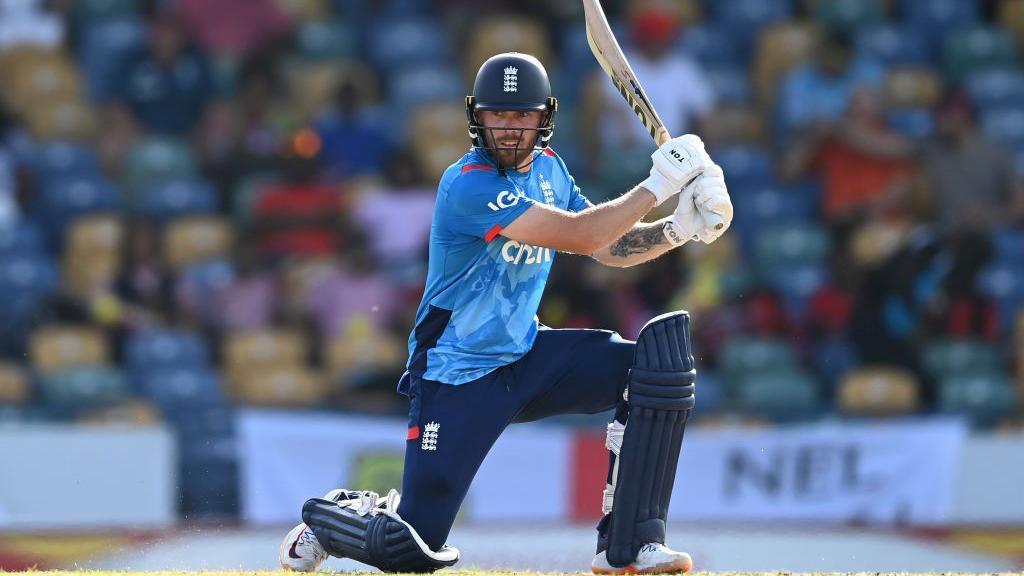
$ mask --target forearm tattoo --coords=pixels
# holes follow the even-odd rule
[[[662,229],[661,223],[631,230],[618,239],[610,246],[609,251],[613,256],[622,257],[627,257],[631,255],[645,253],[657,245],[666,244],[667,240]]]

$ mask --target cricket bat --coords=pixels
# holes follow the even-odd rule
[[[599,0],[583,0],[588,43],[596,59],[622,96],[648,131],[655,143],[659,146],[672,138],[625,57],[612,31]],[[707,218],[716,221],[715,228],[719,229],[724,225],[716,214],[709,214]]]

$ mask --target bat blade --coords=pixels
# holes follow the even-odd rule
[[[654,141],[659,145],[671,138],[658,114],[624,55],[610,27],[599,0],[583,0],[588,42],[596,59],[618,90],[648,131]]]

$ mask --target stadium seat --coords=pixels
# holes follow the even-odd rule
[[[998,5],[997,18],[1000,25],[1005,29],[1011,32],[1019,45],[1024,45],[1024,0],[1001,0]]]
[[[1024,103],[1019,103],[1014,106],[985,109],[981,111],[981,129],[989,138],[1016,149],[1024,147]]]
[[[739,380],[745,377],[771,372],[795,369],[797,365],[797,354],[789,342],[779,339],[735,337],[727,341],[723,347],[719,361],[719,368],[727,385],[734,387]]]
[[[65,237],[62,268],[64,288],[71,294],[85,300],[95,294],[97,290],[111,290],[121,268],[122,256],[121,252],[125,241],[126,232],[123,223],[117,216],[107,215],[95,215],[81,218],[73,222]]]
[[[83,28],[79,43],[78,56],[82,71],[92,99],[97,102],[106,102],[110,96],[118,64],[133,50],[143,45],[145,32],[142,21],[131,17],[121,17],[91,24]]]
[[[981,5],[977,2],[965,2],[961,0],[930,0],[923,2],[919,0],[900,0],[900,11],[904,22],[936,39],[941,38],[950,30],[975,23],[979,20]]]
[[[736,388],[737,407],[744,413],[777,421],[790,421],[807,419],[816,416],[820,408],[821,398],[819,387],[810,374],[795,367],[779,371],[775,370],[749,374],[740,380]]]
[[[1002,363],[997,349],[989,343],[973,340],[951,339],[928,342],[923,349],[922,358],[922,364],[926,372],[934,378],[939,379],[963,373],[995,371],[999,370]]]
[[[309,354],[308,342],[300,333],[283,329],[266,329],[231,333],[225,337],[224,350],[224,362],[232,392],[236,392],[238,387],[245,383],[254,373],[268,373],[276,368],[300,367],[304,365]]]
[[[708,147],[717,148],[732,146],[757,146],[765,143],[766,131],[761,116],[753,108],[746,106],[724,105],[715,108],[709,115],[707,121],[702,124],[702,138]]]
[[[786,311],[791,318],[802,319],[806,313],[810,300],[828,281],[830,276],[827,266],[821,263],[805,263],[773,267],[765,272],[765,279],[767,283],[778,295]]]
[[[361,102],[376,103],[380,100],[380,82],[375,71],[361,61],[349,61],[341,62],[331,61],[329,62],[297,62],[285,68],[286,83],[291,89],[290,102],[297,117],[314,117],[335,102],[338,88],[343,82],[355,87]]]
[[[462,69],[465,78],[474,78],[480,65],[493,55],[506,52],[520,52],[534,55],[542,62],[551,62],[551,49],[544,29],[539,23],[532,19],[503,15],[489,17],[479,21],[470,30],[470,35],[463,54]]]
[[[366,37],[367,59],[379,70],[386,70],[398,68],[445,65],[449,59],[447,40],[444,30],[433,18],[383,18],[372,25]]]
[[[297,45],[299,53],[303,58],[314,60],[322,60],[326,61],[351,59],[357,56],[358,48],[358,39],[355,31],[348,22],[336,20],[325,20],[323,21],[310,21],[302,24],[297,34]]]
[[[139,390],[142,396],[153,402],[164,413],[171,417],[178,412],[225,405],[225,401],[218,372],[208,368],[169,365],[162,368],[148,370],[138,378]]]
[[[131,335],[125,344],[124,355],[127,368],[134,374],[141,374],[151,371],[172,371],[176,369],[198,369],[208,366],[210,359],[210,352],[204,339],[198,334],[182,330],[153,329]]]
[[[87,104],[81,100],[66,99],[35,106],[26,113],[26,124],[30,133],[35,139],[40,141],[64,139],[76,139],[86,141],[94,140],[97,129],[97,113]]]
[[[390,110],[401,118],[405,118],[414,107],[425,104],[458,102],[464,100],[465,92],[462,80],[454,68],[445,66],[425,64],[401,69],[391,75],[389,85],[390,95],[389,102]],[[465,124],[465,117],[459,124]]]
[[[13,61],[5,81],[5,90],[4,99],[9,102],[14,110],[24,113],[29,113],[33,110],[49,109],[51,104],[56,102],[81,101],[83,95],[75,66],[62,52],[35,51]]]
[[[774,180],[774,163],[769,153],[763,148],[751,146],[729,146],[712,150],[710,152],[716,163],[722,167],[726,179],[731,187],[737,184],[748,183],[762,183],[767,180]]]
[[[731,68],[744,67],[745,59],[729,30],[709,22],[704,22],[686,30],[681,36],[678,46],[679,50],[688,55],[702,66],[707,71],[722,66]]]
[[[932,135],[935,127],[933,111],[929,108],[904,108],[906,109],[890,110],[886,115],[886,120],[890,127],[905,136],[916,139],[924,139]]]
[[[814,2],[814,11],[815,19],[825,27],[832,30],[854,31],[869,25],[876,24],[882,20],[885,14],[885,0],[828,0]]]
[[[211,259],[229,257],[233,241],[233,230],[227,220],[213,216],[194,216],[175,219],[165,226],[163,241],[166,262],[173,268],[177,270]]]
[[[920,386],[913,374],[901,368],[878,366],[871,366],[858,369],[846,375],[840,383],[837,392],[837,407],[841,413],[853,416],[892,416],[915,413],[920,407]]]
[[[817,340],[814,345],[812,363],[813,370],[826,385],[826,389],[834,393],[838,388],[839,384],[844,376],[858,367],[861,363],[859,351],[852,342],[841,336],[827,336]]]
[[[947,38],[944,44],[943,59],[943,69],[948,80],[952,83],[960,82],[970,74],[986,69],[1013,66],[1016,62],[1016,50],[1012,36],[1007,31],[981,26],[954,31]]]
[[[80,177],[64,180],[51,181],[43,187],[32,208],[37,217],[47,228],[50,243],[56,250],[62,245],[64,228],[72,221],[82,215],[115,212],[119,210],[122,204],[122,197],[118,190],[105,181],[94,178]]]
[[[190,148],[182,141],[169,138],[151,138],[136,145],[128,154],[125,171],[125,183],[132,195],[140,194],[145,190],[156,184],[170,180],[191,178],[197,171],[197,163]]]
[[[111,355],[105,334],[99,329],[87,326],[61,325],[47,325],[38,329],[31,335],[30,349],[30,358],[34,369],[42,374],[54,373],[85,366],[104,364],[110,360]]]
[[[119,216],[110,214],[95,214],[79,218],[72,222],[65,237],[64,256],[78,257],[93,254],[98,254],[119,256],[126,240],[126,232],[124,224]]]
[[[140,213],[157,221],[165,221],[186,215],[210,213],[216,211],[219,203],[217,193],[209,183],[198,179],[174,179],[157,183],[145,189],[141,198],[138,198],[138,206]]]
[[[94,149],[76,142],[59,140],[41,143],[36,149],[32,157],[32,172],[36,179],[45,186],[49,182],[60,180],[85,179],[100,179],[99,161]]]
[[[21,219],[15,222],[0,226],[0,258],[19,256],[36,256],[44,252],[46,245],[42,229],[33,220]]]
[[[402,363],[406,352],[403,343],[389,334],[377,331],[371,323],[358,318],[349,323],[344,332],[335,337],[326,343],[324,356],[327,360],[327,375],[332,383],[337,383],[346,388],[359,388],[364,382],[382,373],[392,373]]]
[[[1008,227],[992,231],[990,237],[995,253],[994,260],[1001,263],[1024,266],[1024,230],[1012,227]]]
[[[788,22],[775,25],[767,29],[759,36],[757,47],[752,64],[754,89],[759,106],[763,110],[774,110],[777,93],[783,77],[792,69],[809,58],[816,45],[816,30],[807,24]]]
[[[5,303],[0,308],[0,333],[6,338],[13,336],[23,342],[25,337],[23,330],[27,327],[25,323],[32,319],[39,310],[39,306],[56,293],[59,285],[57,269],[51,261],[44,256],[36,254],[18,254],[0,258],[0,302]]]
[[[138,13],[139,5],[136,0],[77,0],[72,4],[71,17],[73,22],[84,28],[98,24],[104,21],[136,16]]]
[[[770,24],[786,20],[793,12],[793,0],[717,0],[707,3],[708,14],[715,23],[729,30],[731,35],[735,38],[756,36],[758,30]]]
[[[978,370],[945,377],[940,380],[938,398],[939,411],[948,414],[959,414],[967,416],[976,427],[991,427],[1001,419],[1015,412],[1017,404],[1016,392],[1010,381],[1002,371],[994,370]]]
[[[43,403],[47,408],[78,410],[85,408],[109,405],[128,399],[129,393],[127,381],[121,371],[109,366],[81,366],[44,374],[39,379],[39,393]]]
[[[916,68],[902,67],[900,68],[890,68],[887,73],[885,81],[885,90],[886,102],[888,106],[902,108],[931,107],[939,100],[943,89],[941,78],[934,72],[927,68]]]
[[[328,388],[327,383],[322,374],[302,366],[274,366],[258,371],[249,372],[244,379],[237,380],[232,387],[232,396],[238,402],[248,405],[283,407],[320,407],[327,396]]]
[[[1009,108],[1024,102],[1024,72],[1016,67],[997,67],[972,73],[967,76],[965,83],[968,94],[979,109]]]
[[[858,29],[855,34],[855,45],[857,53],[877,61],[881,64],[887,66],[922,66],[929,65],[932,60],[931,50],[925,34],[919,28],[908,26],[900,26],[892,24],[880,24],[865,27]]]
[[[420,166],[426,174],[439,175],[457,158],[464,154],[468,143],[466,132],[466,110],[464,105],[439,103],[416,108],[410,119],[409,138],[413,149],[418,157]],[[561,135],[562,123],[560,119],[556,121]]]
[[[722,66],[705,70],[705,74],[720,105],[747,105],[753,103],[753,95],[749,75],[744,67],[732,67]]]
[[[31,398],[32,390],[28,379],[20,366],[12,363],[4,362],[0,364],[0,405],[17,405],[26,404]]]
[[[830,246],[828,235],[824,228],[812,223],[789,223],[770,226],[759,232],[754,246],[757,269],[767,271],[784,266],[821,263],[825,262]]]

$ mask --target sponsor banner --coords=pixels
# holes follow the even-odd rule
[[[164,427],[92,427],[77,425],[26,425],[5,427],[0,435],[0,518],[0,530],[143,528],[164,527],[176,523],[177,491],[177,463],[173,435]]]
[[[759,430],[694,430],[687,433],[675,483],[669,515],[671,519],[703,521],[735,521],[740,520],[893,523],[936,525],[950,522],[958,467],[967,430],[957,421],[931,420],[889,423],[833,423]],[[598,483],[594,472],[584,471],[575,474],[578,488],[593,491]],[[576,448],[592,451],[589,461],[595,461],[604,451],[593,438],[576,442]],[[582,500],[586,508],[574,506],[573,517],[579,519],[597,517],[589,500]],[[576,455],[577,462],[589,459]]]
[[[405,442],[414,442],[422,449],[432,453],[437,445],[456,440],[447,438],[443,427],[408,430],[404,419],[330,414],[300,414],[276,411],[248,410],[239,414],[238,431],[243,521],[259,524],[276,524],[300,521],[301,505],[310,497],[321,496],[333,488],[370,489],[382,494],[391,488],[401,488]],[[471,520],[562,520],[568,516],[571,430],[545,426],[516,426],[508,429],[494,446],[478,472],[460,515]]]

